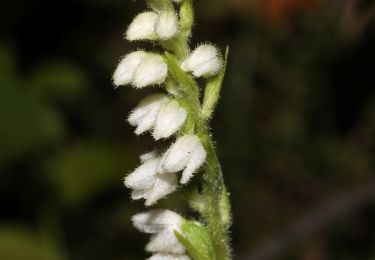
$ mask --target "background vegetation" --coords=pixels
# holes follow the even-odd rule
[[[223,49],[228,44],[231,49],[229,67],[218,111],[215,116],[212,126],[233,206],[234,223],[232,233],[235,259],[375,259],[375,138],[375,106],[374,83],[375,53],[375,5],[373,1],[354,0],[196,0],[197,15],[194,44],[209,40]],[[144,9],[144,1],[113,0],[17,1],[2,3],[0,16],[0,259],[9,260],[40,259],[144,259],[143,246],[149,236],[137,232],[131,225],[130,217],[144,207],[129,200],[129,191],[123,187],[121,179],[138,164],[138,155],[154,148],[149,136],[135,137],[125,118],[143,95],[129,88],[113,89],[110,78],[120,56],[137,48],[122,39],[122,35],[133,16]],[[181,197],[174,196],[164,201],[180,212],[187,212],[186,206],[180,203]],[[143,92],[159,91],[151,88]]]

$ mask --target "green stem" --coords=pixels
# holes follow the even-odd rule
[[[192,4],[192,0],[185,0],[181,3],[180,14],[182,33],[177,41],[173,41],[161,43],[162,47],[173,52],[174,56],[165,52],[165,59],[169,65],[170,71],[172,77],[180,87],[181,91],[176,97],[181,106],[185,108],[188,113],[188,117],[184,127],[179,135],[192,134],[198,135],[207,153],[207,159],[200,180],[202,188],[199,198],[201,207],[198,210],[202,217],[202,219],[209,232],[214,244],[215,255],[215,259],[220,260],[226,260],[231,258],[230,244],[228,230],[231,223],[231,213],[228,194],[226,190],[225,184],[213,141],[208,126],[208,119],[212,113],[216,102],[219,96],[220,88],[223,78],[220,74],[214,81],[208,88],[214,88],[213,91],[206,92],[205,97],[206,102],[203,110],[199,98],[199,90],[197,82],[180,69],[178,59],[182,60],[188,55],[189,51],[188,39],[190,37],[194,14]],[[211,97],[207,103],[207,94]],[[197,195],[192,190],[192,196]]]

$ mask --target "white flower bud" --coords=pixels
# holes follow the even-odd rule
[[[155,28],[158,18],[158,16],[156,12],[144,12],[136,16],[130,25],[126,33],[126,39],[130,41],[141,40],[156,40],[158,37],[156,33],[155,32]]]
[[[170,172],[176,172],[180,171],[184,169],[180,183],[183,184],[187,183],[193,175],[195,171],[199,169],[204,162],[206,158],[206,152],[201,143],[199,139],[196,135],[186,135],[179,138],[167,151],[163,156],[160,163],[159,168],[159,173]]]
[[[164,95],[160,94],[153,94],[143,99],[140,103],[128,117],[128,122],[133,126],[137,126],[135,133],[139,135],[149,130],[154,126],[159,112],[163,105],[168,102],[168,98]]]
[[[165,80],[168,74],[168,66],[160,55],[150,54],[145,57],[136,69],[134,77],[133,84],[136,88],[142,88],[149,85],[162,84]]]
[[[143,51],[137,51],[129,54],[124,57],[120,62],[117,68],[114,73],[113,78],[113,82],[115,86],[125,85],[130,83],[133,81],[135,73],[139,65],[147,54]]]
[[[132,219],[133,225],[139,230],[146,233],[150,233],[154,234],[151,238],[149,243],[146,246],[146,250],[150,252],[161,252],[166,253],[181,254],[185,252],[185,248],[180,244],[173,231],[181,232],[181,222],[184,220],[181,216],[174,212],[169,210],[160,210],[160,209],[134,215]]]
[[[153,255],[147,260],[190,260],[190,257],[186,256],[188,255],[180,254],[174,254],[162,253],[158,253]]]
[[[158,20],[156,24],[156,32],[161,40],[166,40],[175,36],[178,31],[178,21],[177,14],[173,11],[161,11],[158,16]]]
[[[187,112],[179,105],[177,101],[172,100],[163,105],[157,117],[153,133],[153,137],[157,140],[170,137],[173,134],[180,128],[185,121],[187,116]]]
[[[195,77],[199,77],[203,76],[206,77],[215,75],[221,69],[222,63],[221,59],[218,56],[218,52],[215,46],[207,44],[204,44],[195,49],[192,53],[186,60],[182,62],[181,66],[184,71],[191,71]]]

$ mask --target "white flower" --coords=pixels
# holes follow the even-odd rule
[[[187,183],[193,175],[195,171],[199,169],[204,162],[206,158],[206,152],[199,139],[196,135],[186,135],[179,138],[165,153],[162,157],[159,167],[159,173],[177,172],[183,170],[182,177],[180,181],[181,185]]]
[[[137,88],[142,88],[149,85],[162,84],[165,80],[167,76],[168,72],[168,66],[160,55],[153,54],[149,54],[141,61],[136,70],[133,81],[133,85]]]
[[[173,37],[178,31],[178,19],[176,13],[173,11],[169,11],[165,10],[167,11],[161,11],[158,16],[158,19],[156,25],[156,32],[161,40],[166,40]]]
[[[158,174],[158,166],[160,162],[160,158],[155,156],[151,157],[148,153],[149,159],[144,161],[142,165],[138,167],[135,171],[127,176],[124,181],[125,186],[129,188],[133,189],[131,196],[133,200],[145,199],[145,205],[150,206],[157,202],[160,199],[173,192],[177,189],[177,178],[175,173],[163,174]]]
[[[203,76],[206,77],[215,75],[221,69],[222,63],[221,59],[218,56],[218,52],[215,46],[208,44],[204,44],[195,49],[186,60],[182,62],[181,66],[184,71],[191,71],[195,77],[199,77]]]
[[[188,255],[180,254],[174,254],[162,253],[158,253],[153,255],[149,258],[146,260],[190,260],[190,257],[186,256]]]
[[[174,2],[179,3],[183,0],[172,0]]]
[[[129,54],[124,57],[120,62],[117,68],[114,73],[113,78],[113,82],[115,86],[125,85],[130,83],[133,81],[135,73],[139,65],[147,54],[146,52],[142,51],[137,51]]]
[[[179,215],[173,211],[167,210],[157,209],[159,210],[152,210],[147,212],[136,214],[132,219],[133,225],[139,230],[143,232],[152,234],[150,241],[146,246],[146,250],[150,252],[157,252],[177,254],[182,254],[185,252],[185,248],[180,244],[174,233],[176,231],[181,233],[181,224],[184,219]]]
[[[187,112],[179,105],[177,101],[172,100],[167,103],[163,104],[163,105],[157,117],[153,133],[153,137],[157,140],[163,138],[167,138],[176,132],[182,125],[185,121],[187,116]]]
[[[133,126],[137,126],[135,133],[139,135],[149,130],[154,127],[159,112],[164,104],[168,102],[168,98],[164,95],[160,94],[153,94],[148,96],[142,100],[138,106],[132,111],[128,118],[128,122]]]
[[[130,41],[141,40],[155,40],[159,37],[158,36],[155,32],[155,27],[158,20],[158,16],[156,12],[144,12],[136,16],[130,25],[126,33],[126,39]]]

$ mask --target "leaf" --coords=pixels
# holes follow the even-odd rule
[[[210,118],[212,114],[216,104],[219,98],[221,89],[225,74],[226,70],[228,55],[229,51],[229,47],[226,48],[224,63],[223,67],[220,73],[216,76],[212,78],[207,82],[205,90],[203,104],[202,108],[203,114],[206,118]]]
[[[197,260],[210,260],[215,259],[215,254],[213,245],[212,240],[207,230],[203,225],[198,222],[194,221],[185,221],[182,225],[183,234],[175,232],[176,236],[182,245],[183,244],[192,259]]]
[[[189,92],[194,91],[193,93],[198,94],[198,89],[199,89],[197,84],[191,76],[185,72],[180,68],[180,65],[176,57],[168,52],[165,52],[165,60],[169,67],[169,68],[171,75],[175,80],[184,90],[185,91],[189,93]]]

